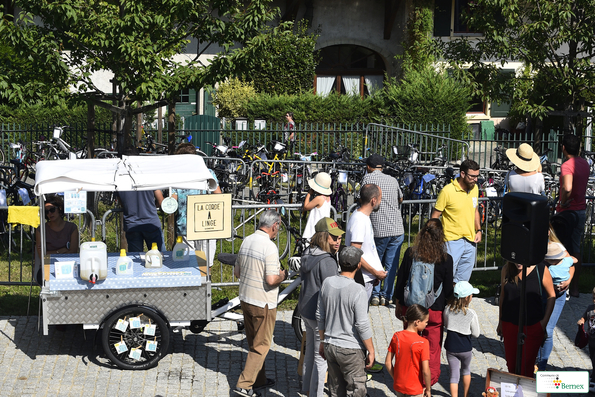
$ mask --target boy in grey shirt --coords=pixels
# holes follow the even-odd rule
[[[316,314],[321,339],[320,355],[328,361],[328,380],[331,397],[342,396],[366,397],[366,377],[365,368],[370,368],[374,364],[375,355],[368,315],[368,302],[366,290],[359,284],[354,281],[355,272],[360,268],[363,251],[353,246],[347,246],[339,253],[339,263],[342,271],[339,275],[325,279],[320,292]],[[349,395],[346,390],[352,391]],[[368,353],[366,358],[366,349]]]

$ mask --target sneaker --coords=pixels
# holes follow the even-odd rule
[[[385,298],[384,297],[380,297],[380,302],[378,303],[382,306],[386,306],[387,302]]]
[[[370,304],[373,306],[378,306],[380,302],[379,298],[377,297],[372,297]]]
[[[261,397],[262,395],[258,392],[252,389],[244,389],[236,387],[234,390],[237,394],[247,397]]]
[[[260,390],[265,388],[269,388],[275,385],[275,380],[270,378],[266,378],[266,383],[260,386],[256,386],[255,385],[254,390]]]
[[[383,369],[383,365],[379,363],[375,362],[371,368],[366,369],[367,372],[372,373],[378,373],[382,371]]]

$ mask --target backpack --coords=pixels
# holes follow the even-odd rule
[[[413,259],[413,261],[406,286],[404,292],[404,302],[406,306],[410,306],[413,304],[418,304],[427,308],[431,307],[434,303],[436,299],[441,293],[443,285],[441,283],[437,291],[434,291],[434,272],[435,266],[434,264],[430,264]]]

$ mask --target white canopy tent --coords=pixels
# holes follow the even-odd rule
[[[36,167],[35,194],[39,196],[46,194],[77,190],[94,191],[118,191],[151,190],[171,187],[185,189],[191,189],[212,190],[216,189],[216,183],[201,156],[188,154],[171,156],[125,156],[121,159],[81,159],[58,161],[40,161]]]

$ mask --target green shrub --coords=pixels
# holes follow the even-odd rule
[[[217,107],[218,111],[219,117],[237,118],[246,116],[246,106],[249,100],[255,96],[256,92],[253,84],[248,82],[243,82],[236,78],[232,78],[220,84],[213,96],[213,104]]]
[[[346,124],[371,122],[374,111],[372,107],[373,101],[368,96],[362,100],[359,96],[339,95],[332,94],[324,97],[310,93],[295,95],[280,95],[258,94],[251,98],[246,106],[247,116],[250,121],[260,118],[266,119],[268,123],[285,123],[284,114],[289,111],[293,112],[296,123],[341,123]]]
[[[410,70],[400,81],[395,78],[388,78],[380,95],[374,97],[377,110],[376,120],[380,122],[389,120],[395,123],[416,124],[450,124],[453,138],[464,139],[468,138],[469,127],[467,123],[466,113],[470,106],[471,90],[469,86],[451,77],[444,71],[437,71],[432,66],[419,70]]]
[[[251,40],[247,46],[249,63],[245,68],[250,71],[241,75],[243,81],[252,82],[257,92],[273,94],[297,94],[312,90],[315,70],[319,60],[318,52],[315,48],[318,37],[317,32],[307,34],[308,24],[303,20],[295,25],[291,22],[283,22],[278,27],[270,28],[260,35]]]
[[[37,105],[14,107],[7,105],[0,105],[0,124],[6,124],[29,125],[35,124],[62,125],[87,124],[87,105],[84,103],[72,105],[65,104],[57,106]],[[112,122],[112,118],[111,114],[108,110],[97,107],[95,108],[96,116],[96,125],[104,125]]]

